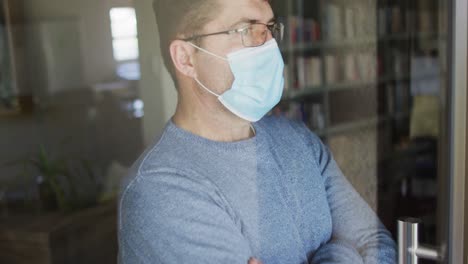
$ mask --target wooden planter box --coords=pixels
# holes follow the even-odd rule
[[[11,216],[0,220],[0,263],[9,264],[35,263],[40,264],[60,264],[64,263],[71,264],[91,264],[95,263],[104,264],[117,263],[117,218],[116,201],[75,213],[69,214],[54,213],[35,216]]]

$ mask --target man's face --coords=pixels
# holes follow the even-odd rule
[[[240,28],[254,22],[267,24],[273,20],[274,16],[270,4],[264,0],[219,0],[221,5],[221,11],[213,21],[206,25],[200,34],[210,33]],[[198,52],[194,55],[196,59],[195,64],[198,79],[215,93],[222,94],[232,86],[234,78],[229,66],[228,62],[215,57],[204,52]],[[203,38],[200,43],[201,47],[220,56],[225,57],[230,53],[243,48],[242,39],[240,33],[230,35],[224,34],[211,36]]]

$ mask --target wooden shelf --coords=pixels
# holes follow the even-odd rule
[[[353,81],[348,82],[344,82],[335,84],[321,86],[300,88],[296,90],[285,90],[282,100],[291,101],[303,99],[305,97],[315,95],[322,93],[326,91],[339,91],[355,89],[368,87],[372,86],[376,86],[379,82],[371,82]]]
[[[319,130],[313,130],[319,136],[324,136],[337,135],[362,129],[367,128],[374,126],[391,121],[395,119],[400,119],[409,117],[409,113],[396,113],[392,115],[381,116],[360,120],[348,122],[342,124],[330,126],[330,127],[325,129]]]
[[[381,117],[376,117],[372,118],[344,123],[345,124],[335,125],[330,127],[322,130],[315,131],[317,135],[322,136],[326,136],[342,134],[348,132],[355,131],[361,129],[366,128],[377,125],[378,123],[387,121],[387,119],[382,120]]]
[[[318,86],[314,87],[307,87],[300,89],[293,89],[285,90],[283,94],[282,100],[291,101],[297,100],[302,98],[308,96],[319,94],[320,94],[326,91],[326,87],[324,86]]]
[[[335,84],[311,87],[307,87],[296,89],[290,89],[285,91],[282,100],[287,100],[292,101],[301,99],[305,97],[322,93],[326,91],[339,91],[355,89],[368,87],[375,86],[382,83],[386,83],[392,81],[403,80],[407,80],[407,77],[402,78],[388,77],[383,77],[376,81],[372,82],[354,81],[348,81]]]
[[[286,101],[290,101],[299,100],[309,96],[320,94],[327,91],[331,92],[336,91],[341,91],[355,89],[377,86],[383,84],[391,82],[408,82],[412,79],[413,80],[424,80],[429,79],[435,77],[432,75],[411,76],[405,75],[399,76],[401,77],[383,76],[379,77],[377,81],[370,82],[356,81],[347,81],[335,84],[326,85],[320,86],[309,87],[297,88],[285,90],[283,94],[282,100]],[[441,71],[440,76],[442,76],[446,73],[442,72]]]
[[[420,33],[400,33],[390,34],[383,36],[378,37],[374,36],[365,37],[349,39],[344,38],[344,39],[331,40],[311,42],[312,43],[297,43],[291,44],[280,49],[282,52],[287,54],[294,53],[309,52],[307,51],[334,49],[341,49],[347,47],[357,47],[366,48],[370,45],[377,45],[378,42],[401,41],[407,41],[411,39],[427,40],[428,41],[433,40],[437,41],[439,39],[446,39],[446,35],[432,32],[424,32]]]
[[[378,37],[379,41],[399,41],[413,39],[419,39],[426,40],[437,39],[437,38],[441,39],[445,39],[447,35],[435,32],[427,32],[411,33],[405,32],[407,33],[394,33]]]
[[[372,38],[367,38],[345,39],[340,40],[326,41],[319,41],[311,43],[303,43],[291,44],[295,46],[284,47],[280,50],[285,53],[291,53],[311,51],[315,50],[334,49],[340,49],[344,47],[358,47],[371,45],[377,43],[376,38]]]

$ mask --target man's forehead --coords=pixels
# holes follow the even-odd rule
[[[233,26],[237,24],[252,22],[261,22],[266,23],[271,21],[274,16],[269,1],[265,0],[218,0],[222,2],[222,10],[216,20],[222,22],[226,27]]]

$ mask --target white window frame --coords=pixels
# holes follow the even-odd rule
[[[116,65],[115,69],[116,75],[123,79],[130,80],[139,80],[140,78],[141,71],[139,67],[139,57],[140,55],[139,50],[139,46],[138,42],[139,40],[138,27],[135,37],[137,41],[137,51],[138,53],[136,59],[130,59],[118,60],[115,51],[114,42],[115,40],[124,39],[130,39],[134,37],[124,37],[120,38],[113,35],[112,28],[112,24],[113,22],[111,16],[111,10],[115,8],[131,8],[136,11],[134,6],[130,2],[126,1],[116,1],[116,5],[113,5],[108,8],[108,13],[110,24],[111,35],[112,43],[111,42],[112,47],[113,57]],[[138,67],[138,76],[130,77],[118,72],[124,67],[129,65],[133,63],[135,67]],[[136,14],[135,17],[136,20]]]

